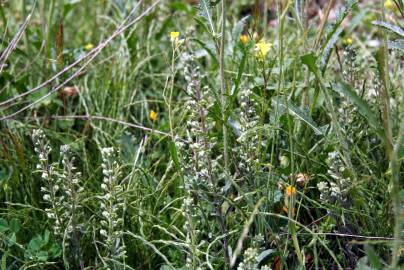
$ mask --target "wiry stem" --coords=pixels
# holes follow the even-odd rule
[[[221,16],[222,20],[221,29],[220,52],[219,50],[220,58],[220,75],[221,97],[222,118],[223,124],[223,133],[224,155],[224,159],[225,173],[228,174],[229,172],[228,149],[228,138],[226,122],[226,97],[227,95],[225,74],[224,69],[225,69],[224,56],[225,39],[226,21],[226,9],[225,0],[221,0]]]
[[[226,15],[226,0],[221,0],[221,35],[219,52],[220,58],[220,75],[221,97],[222,122],[223,138],[223,143],[224,151],[223,149],[224,165],[226,179],[228,178],[230,173],[229,171],[228,148],[228,138],[226,122],[227,121],[226,110],[226,98],[227,94],[225,72],[224,73],[225,65],[224,55],[225,45]],[[216,212],[218,216],[220,228],[223,235],[226,235],[227,233],[225,218],[222,214],[219,203],[216,207]],[[228,248],[228,241],[227,237],[224,237],[223,242],[223,246],[226,264],[229,266],[230,264],[230,260]]]

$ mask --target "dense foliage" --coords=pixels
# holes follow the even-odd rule
[[[404,13],[403,0],[374,1],[272,0],[129,1],[117,0],[0,0],[0,247],[1,269],[248,269],[399,269],[404,263],[404,191],[403,187],[404,129]]]

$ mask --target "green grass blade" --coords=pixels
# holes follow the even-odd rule
[[[338,93],[342,95],[355,105],[358,109],[359,113],[367,119],[369,124],[374,128],[379,135],[382,135],[382,131],[380,128],[381,123],[374,113],[371,108],[360,96],[355,93],[351,86],[343,82],[339,82],[341,83],[335,84],[333,85],[332,89]]]
[[[310,115],[306,113],[298,107],[289,101],[287,105],[285,101],[286,100],[273,98],[272,101],[273,106],[279,106],[280,108],[284,108],[289,114],[304,122],[310,127],[312,128],[316,135],[324,135],[324,133],[310,116]]]

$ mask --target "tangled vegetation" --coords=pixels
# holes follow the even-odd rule
[[[404,1],[314,0],[198,0],[138,0],[0,0],[0,246],[1,270],[28,269],[142,269],[179,270],[226,269],[249,270],[308,269],[402,269],[404,262],[404,165]]]

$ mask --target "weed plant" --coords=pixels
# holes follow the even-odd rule
[[[404,191],[403,186],[404,120],[404,2],[400,0],[383,1],[225,0],[174,1],[152,0],[127,1],[117,0],[0,0],[0,253],[2,270],[25,269],[150,269],[171,270],[234,269],[241,270],[316,269],[402,269],[404,262]]]

